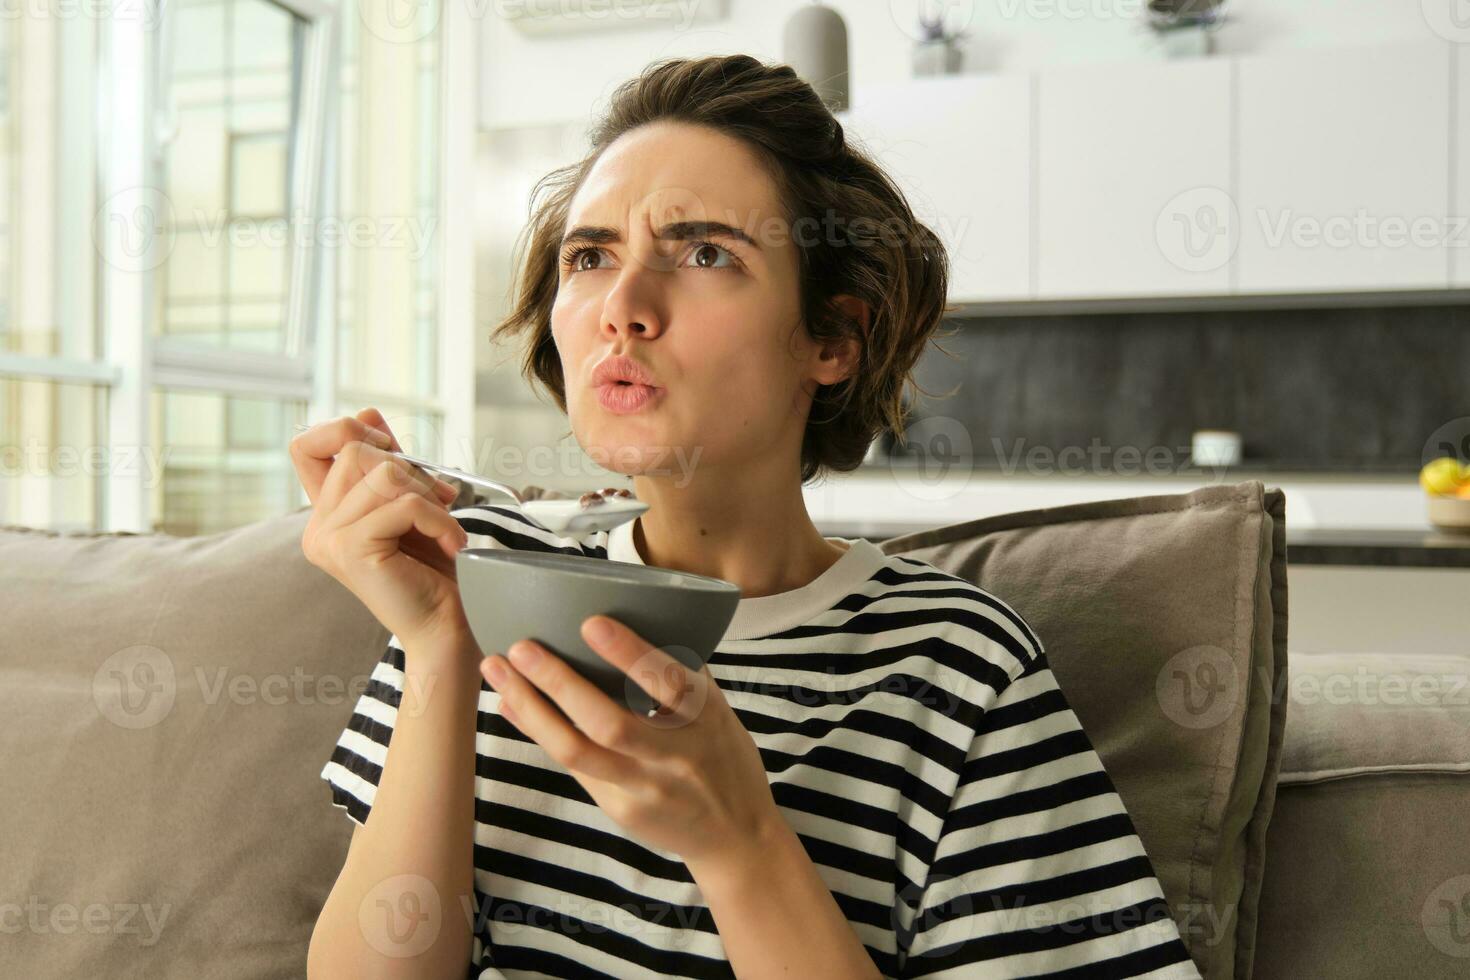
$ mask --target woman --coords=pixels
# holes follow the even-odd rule
[[[533,976],[952,977],[985,975],[1196,976],[1127,813],[1049,672],[1040,640],[1007,603],[926,563],[885,555],[869,541],[822,537],[807,515],[800,486],[824,473],[854,469],[879,430],[902,431],[904,386],[944,312],[947,256],[889,179],[854,147],[815,93],[788,68],[734,56],[658,63],[617,90],[585,160],[555,173],[539,188],[514,309],[496,333],[527,340],[526,375],[551,392],[587,454],[630,479],[649,512],[610,533],[558,538],[504,505],[449,510],[454,491],[386,457],[396,443],[376,410],[313,427],[291,445],[315,512],[302,540],[307,555],[354,591],[394,635],[322,775],[355,824],[347,858],[311,937],[311,976]],[[457,597],[452,556],[465,545],[561,551],[716,576],[741,586],[740,608],[708,666],[698,673],[642,669],[674,663],[616,620],[596,616],[581,625],[587,643],[649,690],[665,711],[645,719],[619,707],[532,641],[480,657]]]

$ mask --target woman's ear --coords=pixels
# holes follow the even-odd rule
[[[824,343],[819,359],[817,379],[819,384],[825,385],[838,383],[856,372],[861,354],[862,341],[854,337]],[[845,294],[834,297],[831,302],[845,317],[859,324],[861,336],[866,337],[871,319],[871,310],[867,303],[854,296]]]

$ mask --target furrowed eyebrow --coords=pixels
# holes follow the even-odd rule
[[[656,238],[663,240],[683,241],[708,238],[721,238],[741,242],[759,251],[759,245],[741,229],[721,222],[705,221],[683,221],[666,225],[656,231]],[[569,231],[563,238],[559,246],[559,251],[574,243],[593,245],[613,244],[623,241],[620,232],[614,228],[603,226],[578,226]]]

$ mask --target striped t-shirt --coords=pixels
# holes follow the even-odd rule
[[[1020,614],[991,593],[928,563],[885,553],[867,539],[828,539],[848,548],[825,572],[800,589],[744,599],[707,666],[760,751],[776,802],[880,972],[887,977],[1198,977],[1126,809],[1048,668],[1042,643]],[[499,694],[482,682],[476,738],[473,975],[483,980],[532,977],[731,977],[722,942],[699,889],[677,854],[642,845],[607,817],[570,774],[499,714]],[[359,824],[368,819],[402,691],[404,654],[394,636],[322,773],[336,802]],[[574,538],[556,536],[509,507],[479,506],[454,511],[474,547],[550,551],[642,564],[631,524]]]

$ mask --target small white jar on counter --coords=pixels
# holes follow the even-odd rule
[[[1242,441],[1240,435],[1235,431],[1206,429],[1195,431],[1192,436],[1191,456],[1193,464],[1197,466],[1232,466],[1240,464]]]

